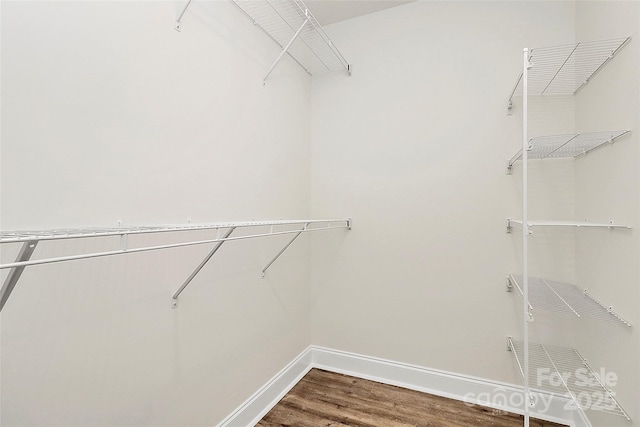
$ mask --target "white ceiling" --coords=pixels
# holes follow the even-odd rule
[[[408,3],[415,0],[306,0],[305,3],[321,25],[326,25],[359,16],[364,15],[386,9]]]

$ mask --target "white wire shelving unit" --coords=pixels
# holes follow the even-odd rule
[[[524,394],[524,427],[530,427],[530,410],[535,404],[531,398],[531,374],[536,372],[532,369],[539,360],[539,347],[529,344],[529,328],[532,298],[536,300],[537,282],[529,280],[528,250],[528,238],[534,227],[558,227],[628,229],[626,225],[617,224],[612,221],[606,224],[574,221],[538,221],[529,219],[528,204],[528,163],[530,159],[544,159],[566,157],[576,157],[628,133],[624,130],[558,135],[530,138],[528,126],[528,104],[530,95],[573,95],[579,92],[630,41],[630,37],[611,39],[540,48],[523,48],[522,70],[510,94],[508,102],[508,115],[512,112],[514,98],[522,96],[522,139],[520,151],[508,161],[508,174],[516,161],[522,160],[522,218],[517,220],[507,219],[507,232],[511,233],[514,228],[520,230],[522,238],[522,273],[517,285],[523,300],[522,322],[523,326],[523,340],[519,348],[517,360],[523,376]],[[618,404],[616,407],[628,418]]]
[[[289,56],[311,76],[333,71],[343,70],[351,75],[351,66],[331,40],[307,6],[300,0],[229,0],[236,6],[258,27],[280,47],[281,52],[263,78],[264,83],[285,55]],[[182,18],[193,0],[189,0],[178,17],[175,28],[180,31]]]
[[[621,406],[615,397],[615,392],[606,387],[601,378],[592,370],[587,361],[577,350],[569,348],[535,343],[527,343],[508,337],[508,346],[517,364],[523,378],[527,378],[524,373],[528,371],[528,383],[533,384],[532,389],[547,392],[571,399],[577,407],[583,410],[590,410],[602,412],[622,417],[631,420],[628,414]],[[525,349],[528,347],[530,363],[529,369],[525,370],[523,362]]]
[[[177,307],[177,298],[225,242],[273,236],[288,235],[293,236],[262,270],[263,277],[268,269],[301,234],[338,229],[351,230],[351,219],[311,219],[307,220],[289,220],[255,221],[168,225],[103,228],[89,228],[15,231],[0,231],[0,244],[22,244],[21,248],[14,262],[0,264],[0,270],[10,269],[0,290],[0,312],[5,305],[25,268],[30,266],[150,251],[213,244],[213,248],[172,297],[172,307]],[[56,257],[31,259],[39,242],[75,239],[101,238],[117,237],[119,244],[111,250],[96,252],[89,252]],[[137,246],[131,247],[129,237],[153,234],[165,234],[168,240],[173,239],[170,243]],[[211,237],[205,238],[199,233],[196,239],[187,239],[183,237],[195,231],[210,231]],[[251,229],[243,235],[231,236],[238,229]]]
[[[612,143],[617,139],[629,133],[629,130],[617,130],[613,131],[606,131],[583,133],[541,136],[529,139],[528,154],[528,160],[539,159],[537,160],[564,158],[575,158],[585,154],[599,147],[608,143]],[[522,159],[522,148],[509,160],[508,167],[508,171],[511,172],[513,166],[517,161]]]
[[[578,317],[586,317],[600,320],[616,322],[631,328],[631,324],[614,311],[613,306],[606,306],[597,300],[585,289],[581,289],[576,285],[530,276],[528,280],[529,286],[528,304],[530,317],[533,321],[533,312],[538,309],[555,312]],[[507,279],[507,290],[511,291],[515,288],[521,297],[523,296],[522,283],[523,279],[522,275],[510,274]]]

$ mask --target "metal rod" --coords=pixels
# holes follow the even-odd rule
[[[577,94],[602,68],[617,54],[619,50],[627,44],[631,39],[631,37],[627,37],[611,54],[591,75],[587,77],[586,81],[577,88],[572,94]]]
[[[523,72],[522,76],[523,90],[523,123],[522,146],[522,160],[523,164],[522,179],[522,225],[523,263],[523,320],[524,358],[523,362],[524,378],[524,427],[530,427],[530,404],[529,369],[529,328],[528,263],[528,195],[528,136],[528,71],[530,66],[529,57],[529,49],[525,48],[523,51]]]
[[[519,160],[522,156],[522,151],[520,150],[509,160],[508,167],[510,170],[518,159]]]
[[[546,86],[542,91],[541,94],[544,94],[545,92],[553,82],[558,75],[572,56],[576,50],[580,45],[580,43],[578,42],[558,69]]]
[[[180,28],[181,20],[190,5],[192,1],[193,0],[188,0],[179,16],[176,21],[175,29],[178,31],[182,30]]]
[[[25,267],[23,266],[17,266],[11,270],[6,278],[0,291],[0,310],[1,312],[4,306],[16,285]],[[32,255],[37,245],[38,241],[29,241],[24,243],[16,258],[16,262],[21,262],[28,261]]]
[[[579,405],[579,403],[575,396],[572,392],[564,377],[562,372],[558,368],[556,364],[544,345],[540,344],[540,346],[544,352],[548,362],[550,363],[559,379],[560,378],[564,387],[577,404]]]
[[[219,249],[226,240],[222,240],[217,243],[214,247],[204,259],[196,268],[185,281],[182,285],[174,294],[172,298],[174,302],[174,308],[176,305],[176,301],[178,297],[189,284],[208,262]],[[224,235],[224,239],[227,239],[233,232],[237,228],[233,227],[228,230],[228,232]]]
[[[542,283],[547,286],[558,299],[572,312],[578,317],[582,316],[557,292],[556,291],[546,280],[542,279],[541,278]]]
[[[109,256],[130,253],[135,253],[149,251],[175,248],[191,246],[228,241],[255,238],[298,233],[301,230],[286,231],[270,233],[265,233],[219,239],[211,239],[187,242],[145,247],[129,249],[125,251],[121,250],[117,250],[59,257],[27,261],[9,263],[0,265],[0,269],[46,264],[68,261],[86,259]],[[304,230],[304,232],[324,231],[330,229],[344,229],[348,226],[337,226],[329,228],[312,228]]]
[[[625,418],[629,421],[631,421],[629,414],[623,409],[615,398],[610,392],[610,391],[603,383],[600,378],[591,368],[586,359],[585,360],[578,351],[574,349],[574,352],[579,358],[582,362],[584,366],[588,369],[591,374],[592,378],[595,378],[598,383],[602,388],[604,390],[609,393],[609,398],[614,402]]]
[[[285,54],[302,31],[309,21],[308,16],[300,27],[296,32],[292,38],[280,53],[271,67],[265,76],[262,82],[266,81],[266,80]]]
[[[521,80],[522,80],[523,74],[521,73],[516,82],[510,95],[508,105],[508,112],[510,112],[512,108],[512,102],[513,96],[514,96],[518,86],[519,85]]]
[[[285,251],[302,233],[306,228],[307,228],[308,224],[305,224],[304,228],[297,233],[276,255],[262,270],[262,277],[263,279],[267,270]]]
[[[262,26],[258,20],[252,16],[239,5],[236,0],[231,0],[232,4],[248,18],[266,35],[270,38],[282,49],[282,46],[278,40]],[[286,53],[308,74],[312,75],[306,67],[295,57],[289,52]]]
[[[521,298],[523,296],[523,292],[518,283],[518,282],[513,275],[510,275],[510,282],[514,284],[520,294]],[[530,312],[534,310],[534,308],[529,302],[529,308]]]
[[[547,158],[559,150],[564,147],[572,141],[579,137],[582,134],[575,134],[569,139],[565,142],[557,147],[553,150],[548,153],[541,158],[543,159]]]

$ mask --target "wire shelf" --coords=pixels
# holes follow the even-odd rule
[[[531,312],[537,309],[551,311],[579,317],[585,317],[608,321],[619,322],[631,328],[631,324],[614,312],[612,307],[607,307],[595,299],[592,295],[572,284],[563,283],[535,277],[528,277],[528,291],[529,309]],[[523,276],[511,274],[508,279],[510,284],[515,287],[521,296],[523,296],[522,286]]]
[[[269,0],[265,1],[247,0],[233,0],[231,1],[284,50],[310,75],[315,75],[337,70],[350,70],[349,64],[327,35],[317,20],[301,0]],[[292,40],[292,45],[285,49]],[[296,36],[298,29],[301,29],[300,33]]]
[[[136,226],[104,228],[92,227],[88,228],[17,231],[0,231],[0,244],[30,241],[37,241],[71,239],[97,237],[132,235],[201,230],[212,230],[245,227],[276,226],[324,223],[330,226],[339,224],[348,227],[350,219],[328,219],[326,220],[283,220],[261,221],[228,222],[214,223],[190,224],[159,225],[153,226]]]
[[[631,229],[631,227],[626,225],[613,223],[614,222],[606,223],[597,223],[572,221],[530,220],[528,223],[528,228],[543,227],[557,227],[580,228],[605,228],[614,229],[618,228],[627,229]],[[507,219],[507,232],[510,233],[512,228],[523,229],[523,221],[515,219]]]
[[[528,93],[534,95],[552,95],[575,94],[583,87],[630,41],[630,37],[602,40],[539,48],[533,48],[529,50],[529,61],[532,65],[528,71]],[[515,94],[522,94],[523,89],[522,72],[518,79],[509,99],[510,104]]]
[[[631,419],[615,398],[615,393],[605,387],[600,377],[594,372],[586,361],[577,350],[563,347],[533,343],[529,343],[529,383],[532,384],[532,388],[571,398],[579,408],[602,412]],[[508,344],[523,377],[524,346],[524,342],[515,340],[509,337]]]
[[[15,262],[0,264],[0,269],[10,269],[0,289],[0,311],[2,310],[20,278],[25,267],[30,266],[127,254],[200,245],[215,244],[208,255],[175,293],[172,299],[172,307],[177,308],[177,298],[225,242],[271,236],[293,235],[293,237],[262,270],[262,278],[271,266],[300,235],[305,233],[337,229],[351,229],[351,219],[325,219],[321,220],[286,220],[235,222],[202,224],[100,228],[65,229],[26,231],[0,231],[0,243],[23,243]],[[42,241],[104,237],[119,236],[119,247],[99,252],[89,250],[82,253],[48,258],[31,259],[37,245]],[[189,239],[174,239],[168,243],[130,247],[128,237],[135,235],[194,231],[212,230],[216,235],[203,237],[201,233],[197,233]],[[257,230],[237,236],[230,236],[237,228],[257,227]]]
[[[574,158],[584,154],[607,143],[611,143],[618,138],[629,133],[629,130],[615,130],[613,131],[606,131],[583,133],[556,135],[543,136],[531,138],[529,142],[528,159]],[[515,162],[522,158],[522,149],[520,149],[516,155],[511,158],[508,167],[511,168]]]

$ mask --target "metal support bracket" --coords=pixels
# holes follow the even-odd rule
[[[25,267],[26,266],[20,266],[16,267],[13,267],[6,278],[0,291],[0,310],[1,312],[5,304],[16,285]],[[31,257],[39,241],[35,240],[25,242],[22,247],[16,258],[16,262],[28,261]]]
[[[267,270],[285,251],[303,232],[307,230],[309,223],[305,223],[304,227],[296,234],[294,236],[272,259],[262,270],[261,275],[263,279]]]
[[[512,292],[513,290],[513,285],[511,281],[511,278],[507,276],[506,281],[506,291],[508,292]]]
[[[263,85],[266,85],[266,80],[283,57],[300,34],[306,25],[310,22],[309,19],[308,11],[306,11],[307,18],[305,20],[287,44],[282,50],[265,76],[263,80]]]
[[[179,16],[176,21],[175,27],[174,27],[176,31],[180,32],[181,30],[181,26],[180,28],[182,18],[190,5],[192,1],[193,0],[188,0]]]
[[[221,241],[218,241],[214,247],[204,259],[196,268],[191,274],[185,281],[181,287],[175,292],[172,298],[172,308],[177,308],[177,300],[179,296],[189,284],[208,262],[219,249],[226,240],[232,233],[237,227],[231,227],[224,236]]]

